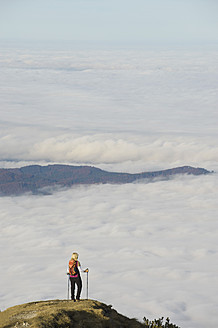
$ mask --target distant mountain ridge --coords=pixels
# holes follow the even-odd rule
[[[196,168],[189,166],[180,167],[164,170],[150,172],[134,173],[136,174],[127,173],[111,172],[105,171],[95,167],[89,166],[76,166],[55,164],[46,166],[34,165],[18,168],[0,169],[0,196],[19,195],[26,192],[39,193],[42,188],[55,186],[70,187],[79,184],[123,184],[145,179],[152,180],[156,178],[165,179],[177,174],[202,175],[212,173],[203,168]]]

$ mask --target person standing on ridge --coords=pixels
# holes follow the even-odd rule
[[[84,270],[82,270],[80,262],[78,260],[79,254],[75,252],[74,252],[71,257],[70,261],[69,262],[69,268],[68,273],[70,277],[71,287],[71,299],[75,301],[74,302],[77,300],[78,301],[80,300],[80,296],[82,289],[82,280],[80,275],[80,271],[83,272],[88,272],[88,269]],[[77,285],[77,291],[76,300],[75,298],[75,285]]]

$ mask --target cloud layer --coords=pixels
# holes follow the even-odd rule
[[[171,181],[148,184],[134,184],[119,186],[105,186],[78,187],[57,192],[50,196],[25,196],[12,198],[8,197],[1,198],[1,257],[2,261],[1,272],[2,279],[1,294],[1,303],[3,308],[11,305],[34,300],[67,297],[67,282],[66,271],[67,263],[72,251],[77,250],[80,254],[80,259],[84,267],[90,267],[90,297],[113,304],[116,309],[129,316],[136,316],[141,319],[145,316],[152,318],[160,316],[168,316],[179,325],[192,328],[203,327],[207,324],[215,325],[217,306],[216,300],[217,270],[216,259],[218,251],[217,246],[217,176],[177,178]],[[86,297],[86,275],[83,279],[84,284],[83,297]]]
[[[144,171],[153,169],[187,165],[197,166],[201,166],[211,170],[217,170],[218,156],[218,148],[217,141],[210,137],[205,138],[167,136],[147,137],[141,137],[105,134],[85,135],[82,136],[69,134],[64,134],[48,138],[38,141],[31,140],[31,136],[26,140],[22,141],[22,134],[19,139],[17,136],[8,135],[0,137],[1,158],[5,161],[11,160],[18,161],[17,165],[22,165],[18,163],[24,161],[23,165],[30,163],[52,163],[89,164],[103,167],[110,170],[115,169],[134,172],[140,170]],[[13,163],[7,161],[7,165],[13,166]],[[20,149],[20,143],[22,143],[22,149]]]
[[[217,73],[216,48],[208,48],[203,52],[201,48],[189,49],[124,49],[88,49],[88,52],[82,48],[55,49],[27,48],[5,47],[0,56],[1,76],[0,84],[1,90],[0,105],[2,109],[0,125],[0,156],[2,160],[7,161],[90,163],[96,165],[127,163],[122,165],[126,171],[130,162],[130,169],[143,169],[161,166],[191,164],[215,169],[217,161]]]
[[[129,316],[148,317],[170,316],[173,322],[182,327],[202,328],[208,325],[215,327],[217,304],[216,288],[217,284],[217,173],[209,176],[176,178],[171,180],[146,184],[113,185],[78,187],[67,190],[59,189],[49,196],[0,197],[1,212],[0,216],[1,282],[0,295],[1,309],[23,302],[54,298],[65,298],[67,294],[66,266],[72,251],[79,251],[82,264],[90,268],[90,297],[112,304],[119,311]],[[0,82],[0,106],[2,110],[0,124],[0,149],[1,167],[13,167],[31,164],[65,163],[94,165],[104,169],[134,172],[168,168],[183,165],[199,166],[211,170],[218,171],[217,114],[217,48],[173,49],[107,49],[79,48],[75,45],[57,49],[53,46],[41,48],[16,47],[4,44],[0,56],[1,77]],[[85,297],[85,275],[83,294]]]

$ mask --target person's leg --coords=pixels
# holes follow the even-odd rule
[[[77,289],[77,294],[76,299],[79,300],[80,298],[82,287],[82,281],[80,276],[79,275],[76,279]]]
[[[76,281],[75,280],[77,279],[70,277],[71,287],[71,299],[74,300],[75,298],[74,294],[75,292],[75,283]]]

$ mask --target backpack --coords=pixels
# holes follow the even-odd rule
[[[74,277],[78,276],[79,272],[78,267],[78,261],[72,260],[70,261],[69,262],[69,270],[70,276],[76,276]]]

